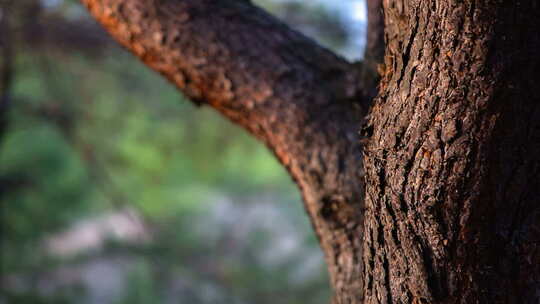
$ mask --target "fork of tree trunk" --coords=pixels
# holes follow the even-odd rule
[[[540,303],[540,93],[538,89],[540,64],[540,4],[535,0],[512,1],[478,0],[462,1],[368,0],[369,19],[365,60],[360,63],[350,63],[288,27],[248,1],[175,0],[81,0],[113,37],[150,67],[168,79],[196,104],[211,106],[267,145],[285,167],[298,186],[325,256],[334,292],[333,303]]]

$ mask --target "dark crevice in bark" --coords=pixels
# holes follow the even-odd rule
[[[408,38],[406,43],[407,45],[405,48],[403,53],[401,54],[402,58],[401,63],[402,61],[402,66],[400,70],[400,75],[397,81],[397,87],[400,87],[404,76],[405,76],[406,67],[410,59],[411,55],[411,48],[417,33],[419,25],[418,19],[418,15],[414,21],[414,25],[411,30],[410,36]],[[416,70],[413,66],[412,74],[410,78],[411,80],[414,76],[414,73]]]

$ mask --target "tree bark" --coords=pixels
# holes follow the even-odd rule
[[[362,192],[361,148],[358,138],[358,127],[375,88],[362,88],[358,80],[362,70],[285,25],[247,1],[229,0],[220,1],[204,0],[82,0],[92,14],[109,32],[113,37],[150,67],[159,72],[173,83],[189,98],[197,104],[209,105],[247,130],[267,145],[286,168],[301,190],[305,205],[325,255],[337,303],[353,303],[362,297],[361,268]]]
[[[365,132],[371,136],[364,152],[366,176],[366,207],[364,253],[365,303],[540,303],[540,94],[537,88],[540,57],[539,4],[535,1],[386,1],[385,7],[387,49],[385,61],[385,75]]]
[[[378,93],[377,86],[380,80],[379,70],[379,66],[383,61],[385,47],[384,38],[384,18],[383,13],[382,0],[366,0],[367,5],[368,17],[366,39],[366,47],[362,64],[362,72],[360,80],[362,87],[366,90],[366,94],[369,94],[370,99],[374,98]]]
[[[381,0],[369,0],[371,34],[363,67],[358,69],[270,16],[247,1],[231,0],[81,0],[97,20],[124,46],[173,83],[196,103],[210,105],[268,145],[298,185],[327,261],[336,303],[538,303],[540,296],[540,175],[540,95],[534,88],[538,78],[540,39],[538,32],[540,7],[534,0],[518,1],[473,0],[469,1]],[[363,130],[364,140],[358,136],[366,106],[374,91],[366,72],[373,76],[380,56],[382,23],[384,27],[386,50],[378,96]],[[364,157],[366,190],[364,203],[362,152]],[[364,152],[361,147],[361,141],[368,144]]]

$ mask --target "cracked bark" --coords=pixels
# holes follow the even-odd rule
[[[386,49],[379,94],[364,130],[366,149],[362,152],[357,132],[363,120],[364,109],[374,92],[364,77],[375,70],[382,40],[368,41],[367,61],[359,69],[287,27],[247,1],[175,0],[81,0],[97,20],[123,45],[149,66],[167,78],[196,103],[209,105],[256,136],[272,150],[298,185],[327,261],[336,303],[538,303],[540,274],[539,157],[540,125],[539,92],[533,88],[538,78],[540,39],[536,30],[539,26],[539,5],[534,1],[428,1],[382,0],[384,17],[378,16],[381,0],[370,0],[370,30],[376,33],[384,20]],[[365,205],[361,153],[364,153],[366,200]]]
[[[540,38],[538,31],[540,6],[534,1],[386,1],[385,8],[387,48],[385,62],[385,75],[381,83],[381,92],[374,105],[366,132],[373,133],[364,152],[366,176],[366,208],[364,249],[365,277],[365,303],[538,303],[540,299],[540,210],[540,95],[535,86],[538,81]]]
[[[319,46],[315,42],[293,30],[247,1],[172,0],[82,0],[92,14],[109,32],[118,41],[146,64],[167,78],[196,103],[210,106],[247,130],[267,145],[286,168],[301,190],[305,206],[324,252],[335,294],[335,303],[357,303],[362,295],[361,264],[362,196],[361,149],[358,137],[358,126],[364,115],[369,96],[373,95],[374,88],[363,89],[358,82],[361,69]]]

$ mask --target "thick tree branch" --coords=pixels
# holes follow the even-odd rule
[[[290,28],[247,1],[171,0],[81,0],[97,20],[123,45],[148,65],[166,77],[196,103],[210,105],[266,143],[288,170],[301,189],[305,204],[323,248],[330,270],[332,284],[339,297],[335,299],[339,304],[359,300],[362,292],[361,274],[361,207],[362,195],[360,149],[357,133],[364,112],[360,105],[367,94],[359,88],[357,68]]]
[[[366,0],[367,4],[368,15],[368,19],[365,56],[366,60],[371,61],[376,64],[382,62],[384,55],[384,50],[385,46],[384,39],[384,28],[385,30],[383,11],[382,0]]]
[[[539,162],[539,95],[536,89],[540,39],[538,32],[539,8],[535,1],[425,1],[383,0],[386,52],[380,93],[365,131],[369,137],[365,160],[367,190],[365,224],[363,219],[360,150],[356,132],[364,111],[358,105],[374,92],[367,88],[362,91],[357,83],[358,72],[346,62],[245,1],[176,0],[81,0],[114,37],[151,67],[164,75],[196,102],[210,105],[266,143],[286,167],[301,189],[305,203],[327,259],[337,303],[538,303],[540,207]],[[374,29],[383,22],[376,13],[381,1],[369,1],[371,34],[362,77],[375,66],[366,64],[381,54]]]
[[[383,62],[385,46],[384,37],[384,29],[385,29],[383,13],[382,0],[366,0],[368,12],[368,20],[366,40],[366,47],[362,64],[361,84],[364,89],[365,95],[369,96],[369,101],[377,95],[377,87],[380,80],[379,69],[380,71],[379,65]]]

